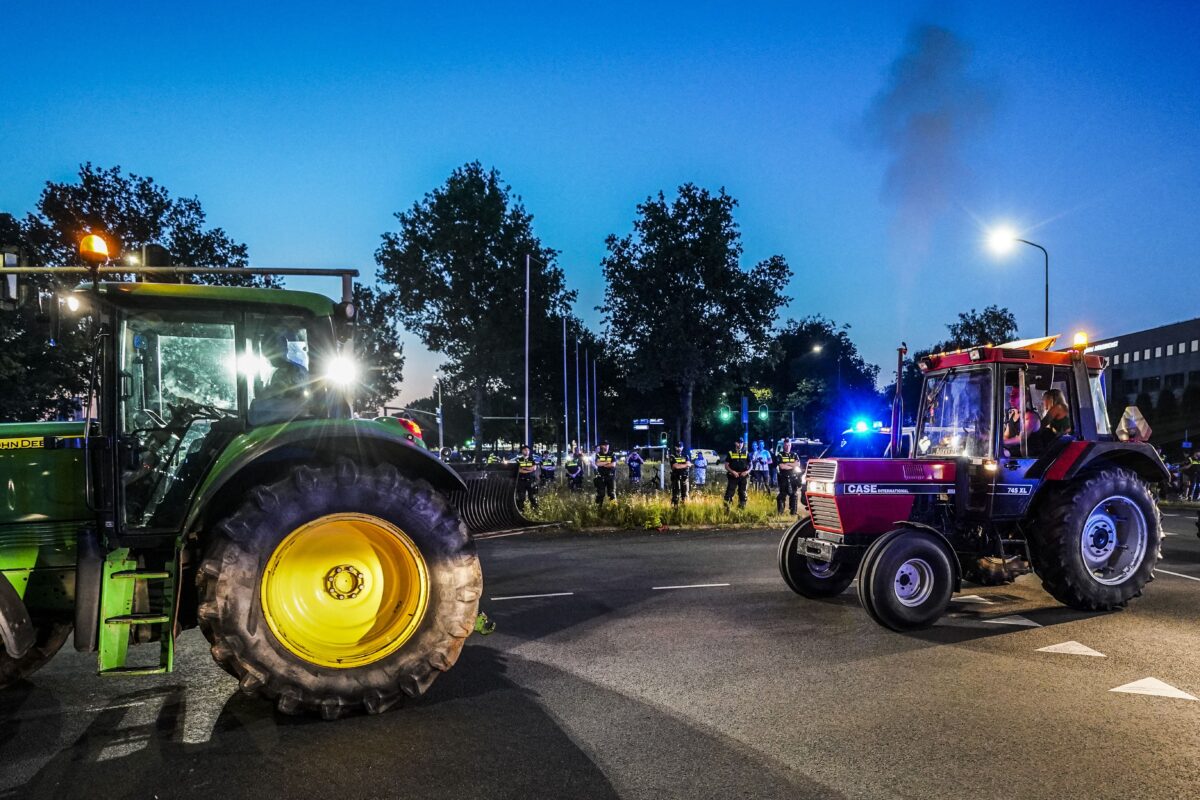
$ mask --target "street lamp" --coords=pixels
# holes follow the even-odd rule
[[[1000,226],[991,230],[988,235],[988,246],[997,255],[1005,255],[1010,252],[1017,243],[1022,243],[1036,248],[1042,251],[1044,258],[1044,335],[1049,337],[1049,290],[1048,267],[1048,251],[1041,245],[1019,237],[1017,231],[1008,226]]]

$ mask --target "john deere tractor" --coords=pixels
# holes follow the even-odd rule
[[[923,629],[938,620],[964,579],[986,584],[1005,583],[1032,569],[1050,595],[1068,606],[1092,612],[1121,608],[1151,581],[1160,550],[1161,519],[1149,486],[1168,476],[1157,451],[1124,426],[1111,432],[1102,382],[1105,359],[1084,352],[1084,345],[1065,351],[1052,351],[1054,337],[927,356],[920,361],[924,379],[912,453],[901,458],[899,403],[893,408],[893,458],[816,459],[806,471],[808,516],[787,532],[779,544],[778,561],[785,582],[797,593],[812,598],[841,594],[856,578],[861,604],[876,621],[895,630]]]
[[[425,691],[437,675],[453,666],[477,621],[482,575],[469,533],[446,496],[464,488],[462,480],[395,421],[353,419],[345,390],[354,373],[344,343],[351,317],[350,272],[273,271],[341,276],[344,302],[296,291],[104,280],[113,269],[94,267],[89,280],[66,296],[65,305],[90,317],[90,386],[83,421],[0,424],[0,688],[23,678],[44,665],[72,634],[76,650],[97,653],[100,675],[145,675],[172,670],[175,638],[181,629],[199,626],[217,664],[239,680],[241,690],[272,700],[283,713],[315,711],[330,719],[361,708],[375,714]]]

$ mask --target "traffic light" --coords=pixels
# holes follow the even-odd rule
[[[668,435],[665,431],[660,434],[660,441],[661,445],[666,446],[668,439]]]
[[[761,405],[758,410],[757,414],[760,421],[767,421],[769,412],[766,405]]]
[[[719,421],[723,423],[727,423],[731,421],[733,417],[733,413],[728,405],[724,405],[719,409],[718,414]]]
[[[465,441],[465,448],[469,450],[475,448],[475,441],[472,437]]]

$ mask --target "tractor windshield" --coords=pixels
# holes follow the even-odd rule
[[[923,392],[923,402],[918,423],[916,456],[987,458],[991,456],[993,435],[993,395],[991,370],[987,367],[958,370],[927,376]]]

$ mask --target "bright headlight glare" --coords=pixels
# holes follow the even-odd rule
[[[67,295],[65,298],[65,304],[68,310],[73,313],[78,311],[81,305],[79,299],[73,295]]]
[[[344,386],[352,384],[358,378],[358,364],[350,357],[343,355],[336,355],[328,362],[325,374],[326,379],[336,384]]]

